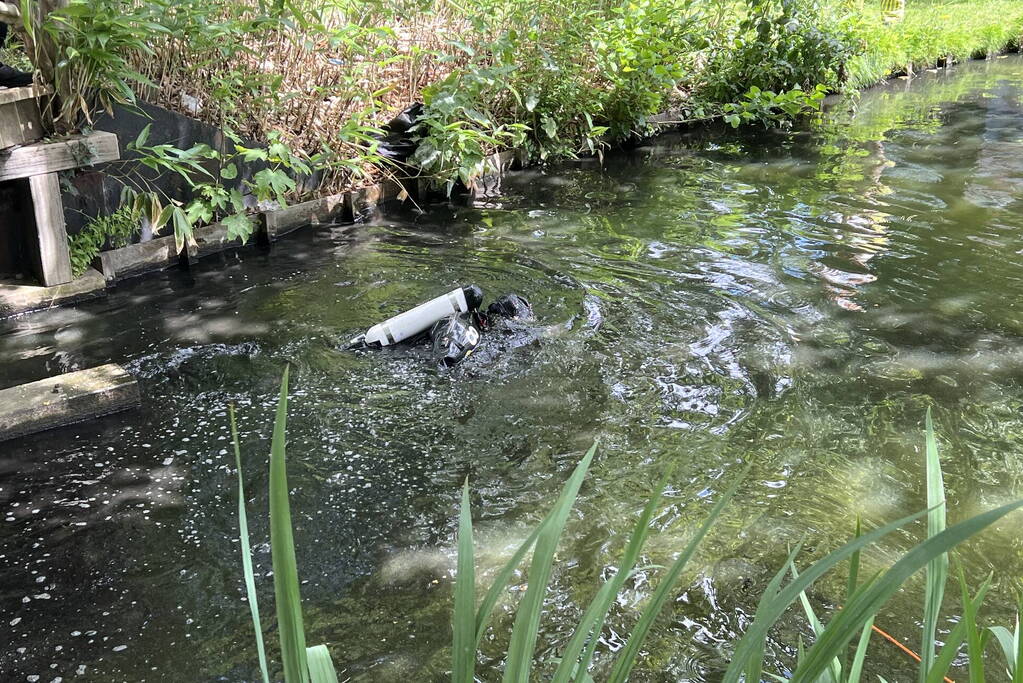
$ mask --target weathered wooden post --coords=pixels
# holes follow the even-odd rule
[[[41,105],[43,99],[52,97],[53,90],[48,86],[31,86],[22,88],[0,89],[0,183],[16,183],[20,193],[30,196],[35,237],[32,245],[36,263],[32,264],[41,284],[50,287],[70,282],[72,275],[60,188],[57,172],[117,159],[119,155],[117,138],[114,134],[97,132],[44,143],[36,142],[52,132],[52,117],[46,113],[51,107]],[[35,66],[37,82],[53,83],[58,47],[42,27],[48,13],[66,4],[66,0],[28,0],[29,13],[23,17],[19,6],[0,0],[0,19],[21,29],[30,58]],[[0,215],[0,231],[22,230],[25,226],[10,224],[17,219]]]

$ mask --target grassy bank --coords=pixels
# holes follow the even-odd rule
[[[939,65],[992,56],[1010,49],[1018,49],[1023,33],[1023,3],[1012,0],[986,0],[979,2],[968,0],[919,0],[909,4],[903,21],[889,25],[871,19],[874,8],[868,5],[858,35],[863,41],[862,51],[850,61],[847,87],[860,88],[872,85],[894,74],[909,73]]]

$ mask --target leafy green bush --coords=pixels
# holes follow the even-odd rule
[[[60,109],[53,114],[58,132],[70,133],[89,123],[99,108],[110,112],[115,103],[135,104],[135,87],[151,83],[128,63],[131,54],[143,54],[150,58],[155,57],[151,44],[157,34],[167,31],[166,27],[152,21],[149,3],[126,3],[115,0],[70,0],[67,5],[50,13],[41,27],[56,47],[56,59],[52,76]]]
[[[827,0],[745,0],[745,14],[732,34],[714,48],[714,57],[708,68],[706,96],[717,102],[734,102],[752,86],[764,91],[781,92],[798,89],[811,92],[818,84],[835,89],[844,82],[847,62],[861,47],[853,33],[855,13],[841,10],[841,4]]]
[[[139,231],[139,222],[130,207],[122,207],[113,213],[93,219],[78,233],[68,237],[69,251],[73,276],[77,278],[83,274],[102,249],[108,245],[114,248],[126,246]]]

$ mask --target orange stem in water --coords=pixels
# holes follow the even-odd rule
[[[911,657],[917,662],[921,662],[921,657],[901,642],[891,635],[881,629],[877,625],[872,625],[872,630],[877,633],[896,646]],[[954,683],[956,682],[946,676],[942,679],[947,683]],[[838,609],[842,609],[840,605]]]

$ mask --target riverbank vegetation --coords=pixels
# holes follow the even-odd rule
[[[483,171],[487,155],[516,147],[534,161],[601,153],[602,147],[653,133],[659,124],[722,120],[736,127],[745,124],[783,125],[817,111],[825,93],[866,87],[892,76],[1018,48],[1023,30],[1023,5],[1013,0],[907,0],[902,20],[886,21],[878,0],[588,0],[520,2],[516,0],[277,0],[269,1],[211,0],[73,0],[38,26],[26,25],[26,34],[48,36],[55,44],[55,67],[40,56],[39,73],[52,79],[60,100],[54,116],[58,131],[90,126],[96,111],[144,99],[225,129],[236,139],[288,147],[293,176],[308,168],[314,181],[282,184],[268,196],[278,203],[358,187],[384,175],[424,175],[449,192],[459,183],[470,185]],[[254,204],[235,197],[191,212],[171,199],[141,189],[127,194],[139,213],[153,216],[155,230],[171,225],[182,245],[194,226],[215,219],[230,221],[232,237],[247,238],[253,227],[244,217]],[[409,160],[398,160],[379,144],[385,122],[417,100],[426,105],[409,135],[417,146]],[[214,183],[228,162],[203,149]],[[211,184],[197,169],[192,185]],[[169,151],[194,160],[195,150]],[[143,155],[147,167],[161,163]]]
[[[917,679],[923,683],[942,683],[953,665],[967,673],[972,683],[983,683],[987,666],[993,680],[1023,681],[1023,646],[1018,619],[1014,625],[982,627],[977,620],[992,579],[989,575],[972,595],[962,570],[958,569],[961,617],[947,633],[939,633],[950,570],[950,553],[960,544],[1023,505],[1023,500],[1007,503],[950,526],[936,436],[929,410],[925,422],[926,509],[875,529],[862,529],[857,520],[851,540],[803,569],[797,569],[803,543],[796,544],[765,587],[752,618],[735,643],[726,643],[722,679],[726,683],[765,680],[859,683],[874,652],[871,643],[875,619],[880,609],[919,571],[925,575]],[[745,474],[736,476],[726,491],[717,491],[715,503],[668,567],[651,567],[659,576],[635,610],[635,619],[619,646],[607,649],[603,634],[610,610],[640,562],[666,487],[673,481],[671,468],[661,476],[629,535],[618,566],[596,591],[562,643],[538,643],[559,542],[597,451],[595,444],[573,469],[553,507],[492,580],[479,602],[469,480],[462,487],[457,536],[457,566],[452,587],[451,681],[461,683],[500,678],[507,683],[529,683],[542,670],[544,679],[559,683],[603,681],[625,683],[641,663],[644,644],[668,602],[677,598],[680,580],[704,539],[713,533],[719,517],[744,484]],[[306,648],[286,471],[288,369],[284,371],[274,425],[270,458],[270,534],[281,665],[286,683],[337,683],[338,674],[326,645]],[[271,666],[265,649],[252,564],[239,442],[232,408],[229,412],[238,478],[240,543],[245,584],[255,635],[262,680],[269,683]],[[860,557],[889,534],[906,532],[919,522],[925,523],[924,539],[872,576],[860,576]],[[786,662],[766,655],[767,640],[785,613],[800,608],[806,620],[806,639],[790,646]],[[829,573],[844,573],[846,593],[828,621],[822,620],[807,593]],[[524,587],[519,583],[510,634],[492,622],[493,613],[526,563]],[[479,671],[477,650],[488,633],[507,646],[495,670]],[[557,650],[557,658],[540,656]]]

